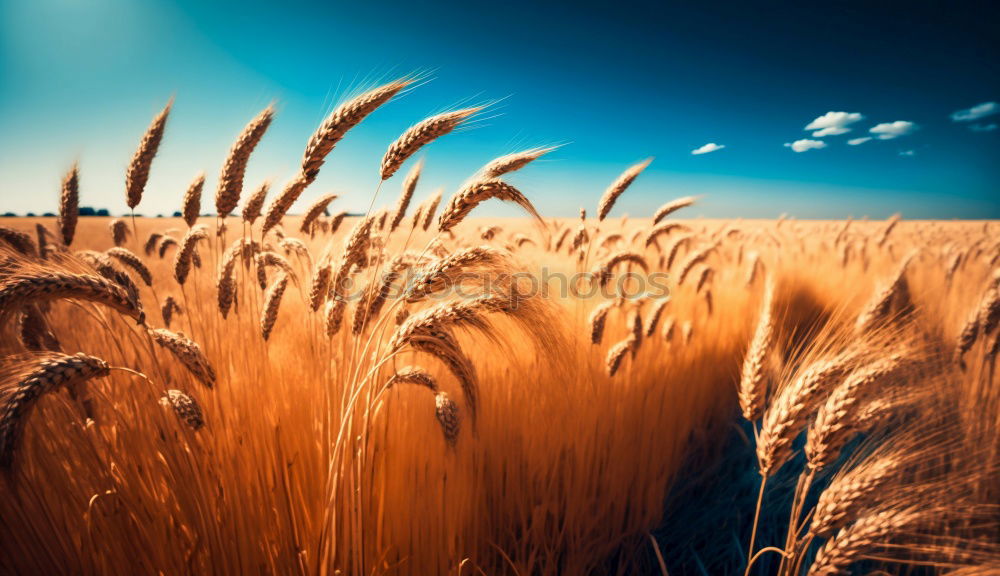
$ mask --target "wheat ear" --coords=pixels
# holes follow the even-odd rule
[[[652,162],[652,157],[626,169],[607,189],[601,198],[598,204],[598,220],[603,221],[614,206],[615,202],[634,181],[645,168]]]
[[[127,222],[119,218],[115,218],[109,224],[109,228],[113,242],[117,248],[124,245],[127,240],[129,233],[129,228]]]
[[[164,133],[168,117],[173,103],[172,98],[160,113],[155,117],[145,133],[126,171],[126,188],[127,204],[130,209],[134,209],[140,202],[149,176],[150,167],[157,152]]]
[[[204,417],[201,407],[193,397],[179,390],[171,389],[166,391],[165,395],[160,399],[160,403],[171,408],[175,415],[193,430],[198,430],[204,426]]]
[[[744,417],[749,421],[756,421],[763,415],[767,390],[767,384],[764,373],[766,357],[770,350],[774,327],[773,308],[773,284],[769,281],[766,286],[756,329],[743,363],[742,372],[738,393],[739,403]]]
[[[198,173],[189,186],[184,196],[182,206],[182,213],[183,219],[189,227],[193,227],[196,223],[200,213],[201,205],[201,198],[205,180],[204,173]]]
[[[138,255],[125,248],[116,246],[107,250],[104,254],[117,260],[136,273],[147,287],[152,285],[152,275],[149,269]]]
[[[832,359],[818,361],[808,366],[795,380],[779,389],[775,398],[764,414],[757,449],[760,471],[763,476],[770,476],[792,457],[792,443],[804,426],[818,399],[831,383],[845,374],[852,356],[846,353]]]
[[[452,197],[438,219],[438,231],[443,232],[448,231],[467,217],[470,212],[482,202],[493,198],[517,204],[541,222],[541,217],[530,202],[519,190],[499,180],[485,180],[469,184]]]
[[[600,344],[602,340],[606,324],[606,320],[609,312],[615,306],[615,301],[610,300],[597,305],[591,313],[589,320],[591,331],[590,335],[592,344]]]
[[[662,205],[654,214],[653,219],[653,224],[655,225],[672,213],[683,208],[688,207],[694,204],[696,200],[696,198],[692,196],[688,196],[675,199]]]
[[[326,194],[317,199],[307,210],[304,216],[300,227],[300,231],[305,234],[312,234],[315,222],[327,209],[330,203],[339,197],[335,194]]]
[[[144,324],[145,315],[139,302],[117,283],[98,276],[57,272],[36,272],[38,273],[20,274],[7,278],[0,286],[0,319],[5,319],[11,313],[27,304],[60,299],[71,299],[87,301],[103,304],[133,319],[139,324]]]
[[[880,393],[885,393],[889,388],[884,381],[897,373],[904,364],[907,353],[894,353],[854,372],[833,390],[827,400],[819,409],[808,431],[805,452],[810,468],[819,469],[829,466],[834,463],[853,432],[862,429],[866,423],[859,420],[859,416],[863,411],[857,410],[862,403]],[[884,384],[877,388],[876,384]]]
[[[277,318],[278,310],[284,293],[287,287],[288,281],[288,276],[282,272],[267,290],[264,299],[264,307],[260,321],[260,328],[263,339],[267,341],[272,331]]]
[[[200,382],[208,388],[214,388],[216,381],[216,375],[215,371],[197,343],[187,338],[182,334],[176,333],[163,329],[149,330],[150,337],[160,346],[166,349]]]
[[[174,260],[173,274],[175,279],[179,284],[183,285],[188,277],[193,260],[196,243],[201,240],[205,240],[209,237],[203,228],[191,228],[184,237],[176,254]],[[161,244],[161,253],[162,249],[163,244]]]
[[[850,565],[863,558],[868,551],[876,547],[888,537],[917,526],[928,517],[929,512],[922,512],[914,507],[904,509],[892,509],[874,512],[862,517],[853,524],[841,530],[819,550],[806,576],[835,576],[843,574]]]
[[[79,172],[78,167],[75,163],[63,178],[61,190],[59,212],[59,228],[64,246],[71,246],[74,237],[79,214]]]
[[[247,124],[231,148],[221,172],[216,195],[216,209],[219,217],[224,218],[230,214],[237,206],[243,187],[244,177],[249,158],[268,128],[273,118],[274,110],[273,106],[269,105]]]
[[[451,132],[471,116],[482,110],[482,107],[474,107],[442,113],[428,118],[409,128],[395,141],[390,145],[383,157],[380,169],[381,180],[385,181],[395,173],[406,159],[413,155],[417,150],[438,138]]]
[[[399,225],[404,217],[414,193],[422,171],[423,163],[423,159],[414,165],[408,173],[404,180],[399,198],[393,214],[393,218],[390,225],[390,232],[394,231]]]
[[[21,377],[16,387],[6,400],[0,413],[0,467],[10,467],[26,422],[32,410],[41,396],[60,387],[70,388],[91,379],[106,376],[111,372],[108,364],[101,359],[80,353],[75,355],[50,354],[35,367]]]
[[[245,202],[242,212],[242,219],[246,222],[252,225],[261,214],[270,186],[269,182],[265,180],[258,188]]]
[[[544,155],[556,149],[557,145],[548,147],[538,147],[507,155],[496,158],[486,165],[480,170],[480,174],[483,179],[492,179],[521,169],[530,163]]]
[[[337,107],[323,122],[307,143],[301,166],[301,172],[315,179],[326,157],[349,130],[358,124],[368,115],[387,102],[400,91],[412,83],[412,79],[402,78],[365,92],[349,100]]]

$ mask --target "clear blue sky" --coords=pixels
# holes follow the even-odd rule
[[[275,121],[250,163],[248,187],[267,177],[282,185],[296,170],[306,138],[342,95],[360,86],[410,72],[427,72],[432,81],[377,111],[340,144],[300,204],[329,191],[341,192],[340,209],[366,209],[385,147],[406,127],[428,115],[462,103],[501,99],[492,118],[428,146],[420,197],[441,185],[449,194],[475,169],[495,156],[529,146],[564,142],[566,146],[511,179],[549,216],[571,216],[581,204],[591,211],[604,188],[627,166],[650,155],[657,159],[616,206],[615,214],[643,215],[674,196],[704,194],[703,202],[689,214],[711,217],[774,217],[784,212],[803,218],[884,217],[899,210],[907,218],[1000,218],[1000,115],[990,113],[1000,99],[998,9],[987,2],[726,2],[453,2],[365,2],[129,0],[0,0],[0,212],[54,211],[62,173],[77,159],[81,165],[82,204],[124,211],[124,169],[150,119],[172,95],[177,100],[140,211],[151,214],[176,211],[188,182],[201,169],[208,174],[204,206],[211,209],[217,175],[232,140],[250,118],[271,101],[278,103]],[[809,130],[804,127],[828,112],[844,112]],[[395,177],[382,198],[392,203],[401,177]],[[701,155],[691,153],[711,142],[723,147]],[[511,215],[504,207],[492,207],[485,214]],[[986,104],[958,118],[952,113]]]

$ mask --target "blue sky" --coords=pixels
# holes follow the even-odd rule
[[[227,150],[244,124],[269,102],[276,102],[278,116],[250,163],[247,186],[271,177],[279,186],[294,174],[308,135],[346,92],[408,72],[426,73],[431,81],[377,111],[339,145],[300,204],[329,191],[341,192],[340,209],[364,210],[378,180],[378,164],[386,146],[409,125],[432,113],[469,102],[498,101],[487,119],[428,146],[420,197],[441,186],[450,194],[470,173],[493,157],[529,146],[564,143],[561,149],[510,179],[548,216],[572,216],[581,204],[591,210],[606,186],[626,167],[651,155],[656,161],[619,202],[614,214],[646,215],[669,198],[691,194],[705,195],[690,216],[772,218],[784,212],[801,218],[884,217],[898,211],[908,218],[1000,218],[1000,117],[988,103],[1000,101],[1000,44],[994,27],[1000,12],[988,2],[832,2],[819,9],[814,3],[514,2],[376,2],[96,0],[0,0],[0,212],[54,211],[61,174],[77,159],[81,166],[82,203],[124,212],[124,168],[150,119],[172,95],[177,100],[140,211],[151,214],[176,211],[187,184],[200,169],[207,173],[206,209]],[[391,180],[382,200],[393,202],[399,178]],[[503,206],[484,206],[484,214],[515,214]],[[829,112],[841,112],[811,130],[804,127]],[[691,153],[711,143],[722,147],[701,155]],[[953,113],[987,103],[964,117]],[[853,147],[847,141],[873,137]]]

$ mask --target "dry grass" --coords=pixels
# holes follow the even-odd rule
[[[538,148],[495,159],[452,196],[431,229],[442,194],[430,194],[408,215],[411,200],[421,194],[420,163],[409,171],[394,209],[357,218],[325,214],[334,197],[318,196],[303,218],[288,215],[345,132],[411,84],[405,79],[363,93],[337,108],[310,139],[299,172],[261,217],[267,183],[245,200],[242,227],[197,224],[203,179],[196,179],[184,202],[185,220],[135,219],[129,240],[99,218],[79,219],[64,192],[60,219],[8,220],[0,228],[0,449],[0,573],[78,573],[485,574],[699,573],[712,573],[833,574],[857,564],[894,573],[908,565],[986,573],[1000,561],[996,538],[1000,393],[996,378],[998,226],[993,223],[740,221],[676,220],[693,197],[669,201],[650,219],[609,219],[613,205],[649,162],[634,165],[609,187],[592,219],[544,220],[524,192],[504,179],[552,149]],[[238,206],[249,155],[271,120],[270,106],[244,130],[226,162],[216,200],[224,214]],[[477,110],[471,108],[419,122],[388,149],[380,173],[385,180],[422,146],[449,132]],[[129,207],[138,206],[170,105],[144,137],[127,175]],[[618,277],[667,271],[669,294],[630,295]],[[490,198],[517,203],[532,220],[483,221],[471,212]],[[552,273],[589,275],[597,294],[566,292]],[[676,496],[708,485],[702,473],[727,478],[708,501]],[[750,486],[751,499],[725,500],[739,485]]]

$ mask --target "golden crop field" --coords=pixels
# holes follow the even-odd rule
[[[387,149],[378,201],[392,207],[351,217],[329,196],[296,204],[342,136],[407,84],[400,80],[343,102],[323,123],[307,145],[300,173],[281,189],[243,183],[245,166],[272,118],[270,107],[249,123],[230,151],[213,203],[201,179],[177,199],[183,218],[79,218],[77,168],[64,179],[58,217],[0,221],[0,572],[14,574],[811,574],[995,574],[1000,562],[998,535],[1000,388],[995,370],[1000,320],[1000,225],[994,222],[686,220],[685,211],[697,198],[666,198],[657,213],[628,218],[613,209],[648,162],[629,167],[579,219],[547,219],[514,183],[514,173],[550,150],[534,149],[490,161],[454,195],[427,195],[415,151],[460,125],[475,109],[448,112],[416,124]],[[153,120],[127,170],[125,195],[131,208],[139,207],[170,108]],[[527,217],[492,221],[476,214],[486,200],[517,204]]]

